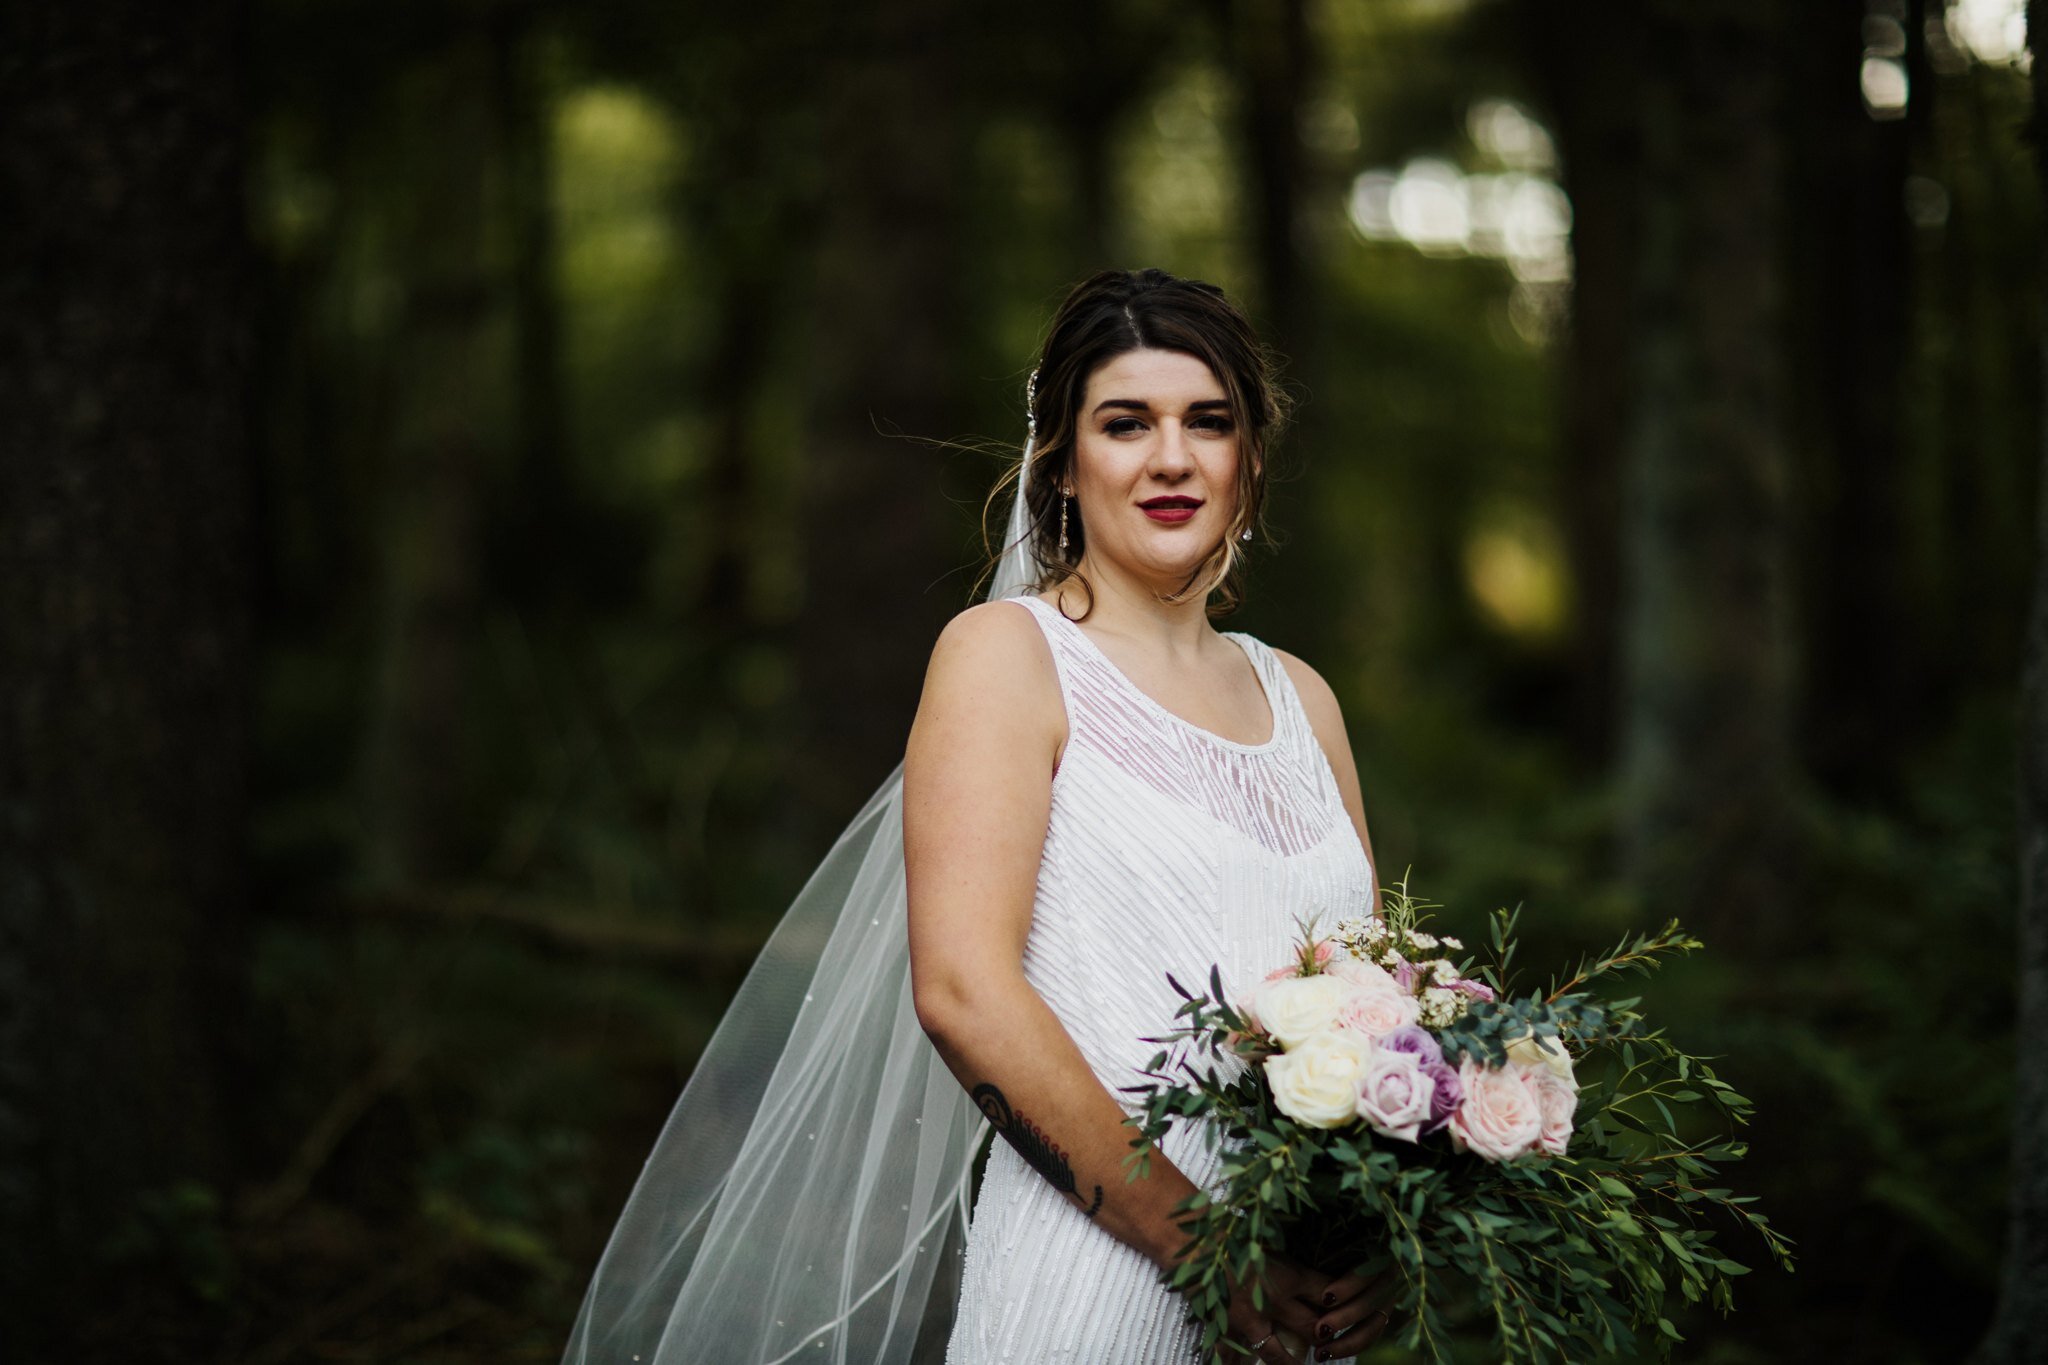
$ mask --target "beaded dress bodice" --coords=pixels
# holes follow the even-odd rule
[[[1247,634],[1225,632],[1251,659],[1272,714],[1272,734],[1260,744],[1233,742],[1178,717],[1134,685],[1079,626],[1035,595],[1009,599],[1035,616],[1053,653],[1068,722],[1068,738],[1057,769],[1024,962],[1025,976],[1057,1015],[1100,1080],[1130,1110],[1136,1107],[1119,1089],[1138,1083],[1181,1002],[1166,977],[1195,987],[1216,967],[1233,996],[1287,960],[1305,920],[1327,924],[1368,909],[1373,874],[1328,763],[1284,665],[1268,646]],[[1198,1339],[1179,1298],[1160,1285],[1152,1263],[1101,1229],[998,1139],[992,1150],[967,1237],[959,1301],[946,1365],[1189,1361]],[[1216,1156],[1199,1133],[1183,1127],[1168,1137],[1164,1153],[1199,1184],[1213,1178]]]

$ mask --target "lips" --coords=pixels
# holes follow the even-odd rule
[[[1202,505],[1202,500],[1185,496],[1168,495],[1149,499],[1138,505],[1154,521],[1168,524],[1184,522],[1192,518]]]

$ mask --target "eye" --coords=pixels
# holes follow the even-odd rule
[[[1196,419],[1191,425],[1198,428],[1220,433],[1226,433],[1233,429],[1232,420],[1226,415],[1206,415]]]
[[[1137,418],[1129,417],[1119,417],[1106,424],[1104,429],[1106,433],[1114,436],[1126,434],[1141,427],[1142,423]]]

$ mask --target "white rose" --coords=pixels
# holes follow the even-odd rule
[[[1518,1066],[1499,1068],[1482,1065],[1468,1055],[1459,1066],[1463,1095],[1448,1127],[1454,1149],[1473,1152],[1489,1161],[1506,1161],[1525,1154],[1539,1141],[1543,1128],[1540,1102]]]
[[[1250,1005],[1261,1026],[1288,1050],[1332,1025],[1345,1002],[1357,988],[1339,978],[1320,973],[1309,977],[1289,976],[1261,983],[1252,993]]]
[[[1528,1067],[1545,1070],[1576,1089],[1576,1081],[1571,1057],[1557,1039],[1541,1039],[1532,1034],[1526,1034],[1505,1046],[1508,1061]]]
[[[1435,1079],[1422,1070],[1422,1058],[1415,1054],[1377,1047],[1358,1085],[1356,1112],[1376,1132],[1409,1142],[1417,1142],[1420,1126],[1431,1118]]]
[[[1340,1127],[1356,1119],[1360,1082],[1372,1058],[1375,1046],[1368,1040],[1337,1031],[1315,1034],[1297,1046],[1264,1061],[1267,1080],[1280,1111],[1300,1123],[1326,1129]]]

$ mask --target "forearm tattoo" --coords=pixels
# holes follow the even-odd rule
[[[984,1083],[974,1088],[970,1096],[997,1132],[1003,1135],[1023,1160],[1058,1190],[1079,1203],[1083,1202],[1068,1158],[1046,1134],[1021,1113],[1015,1112],[996,1085]],[[1103,1189],[1099,1184],[1094,1187],[1093,1200],[1080,1210],[1087,1217],[1093,1219],[1103,1203]]]

